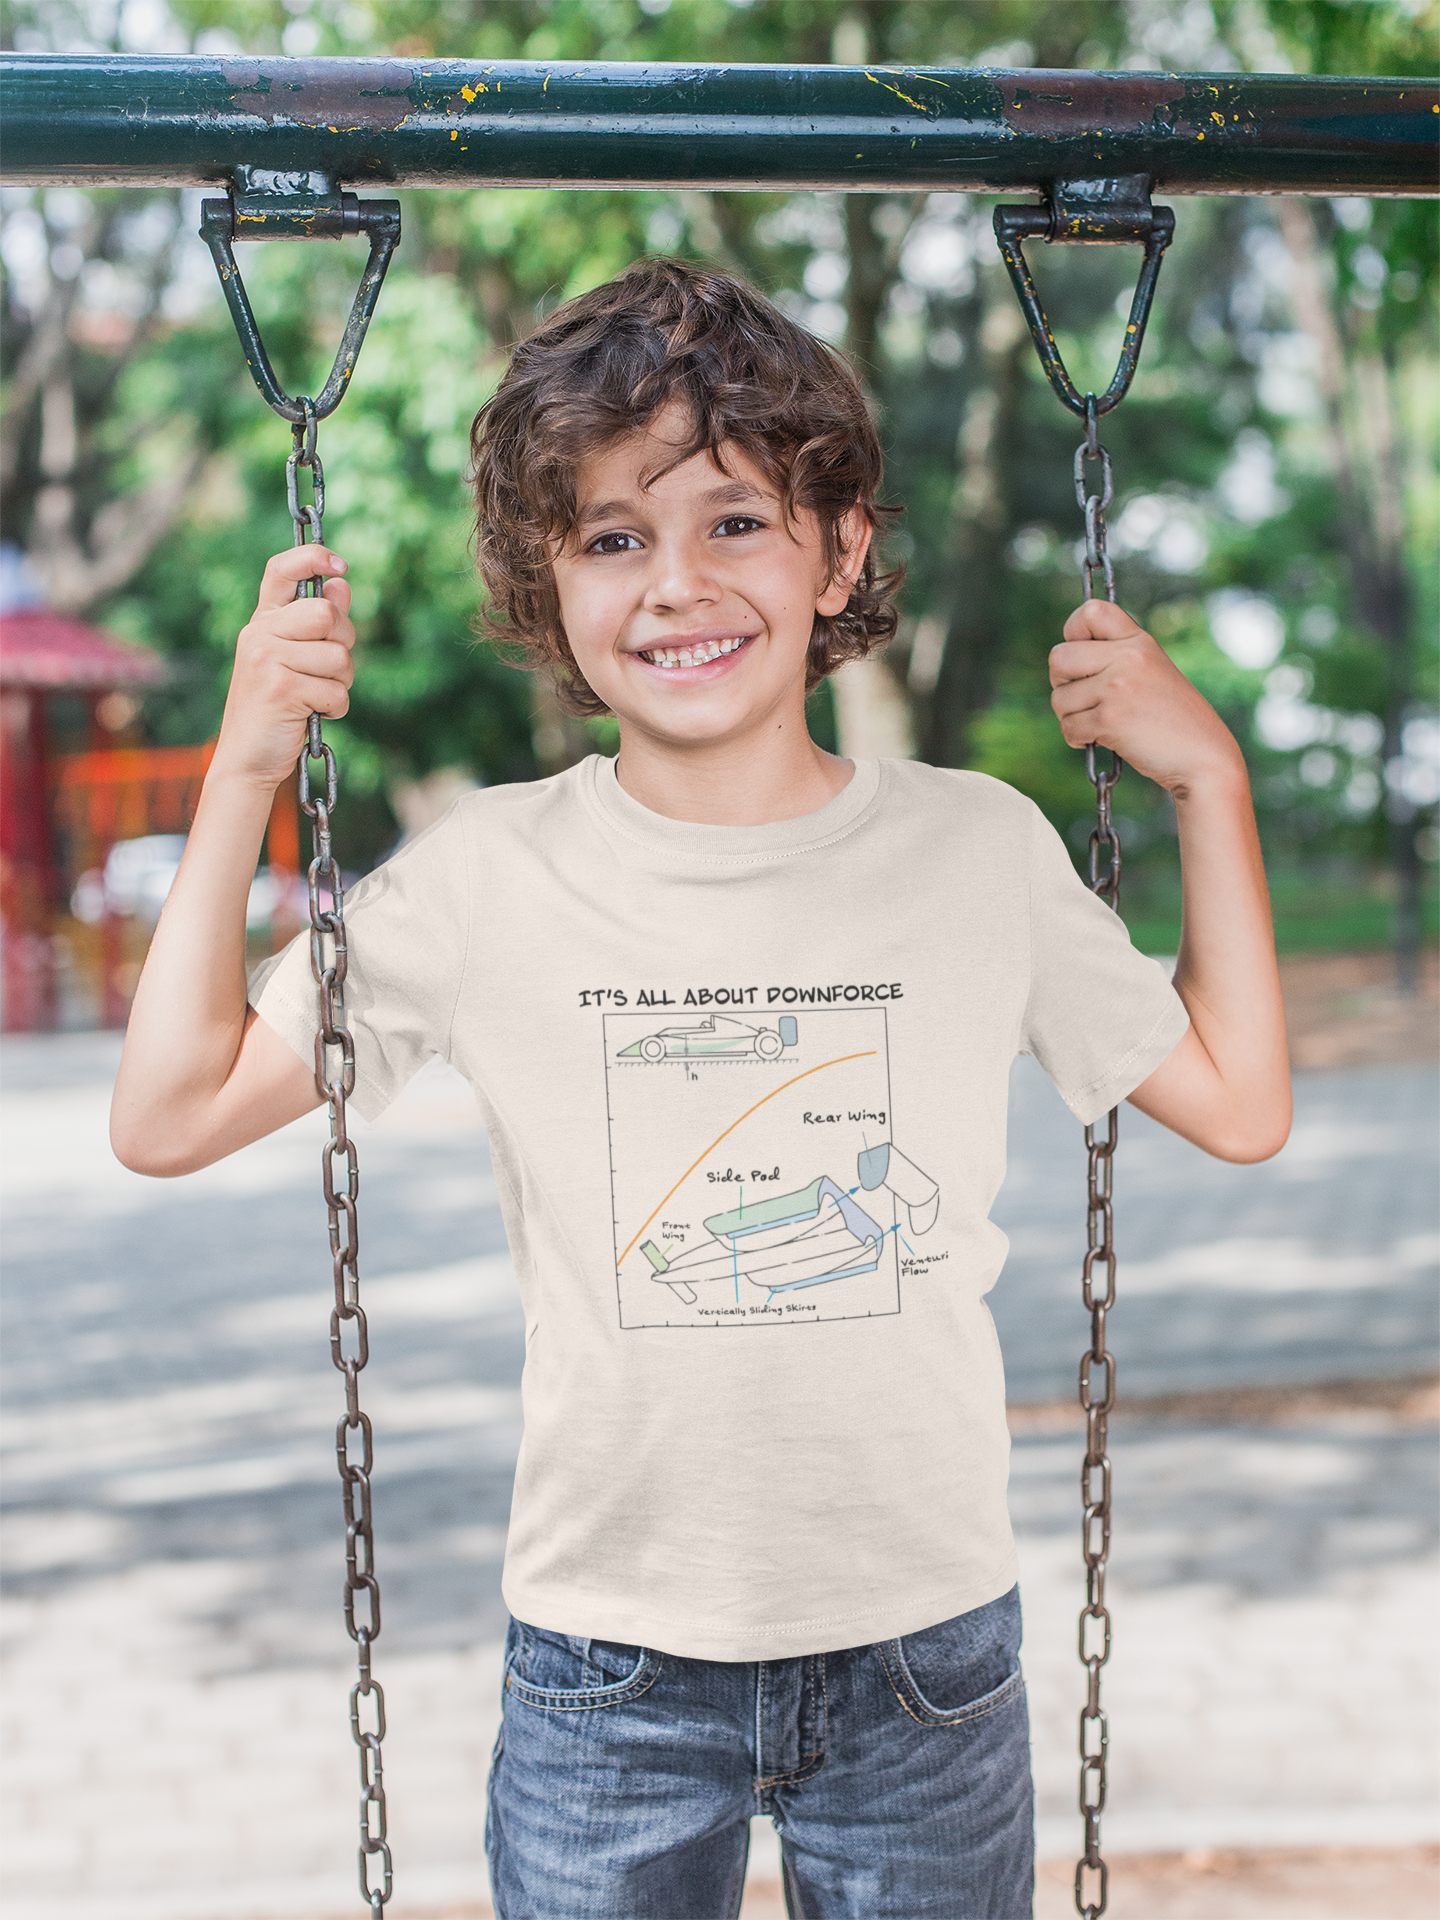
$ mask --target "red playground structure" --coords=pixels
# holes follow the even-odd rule
[[[161,747],[130,744],[141,693],[167,679],[168,667],[160,655],[67,616],[32,606],[0,617],[0,1024],[5,1032],[51,1030],[61,1026],[123,1026],[151,929],[197,800],[214,743]],[[292,798],[278,795],[267,846],[272,874],[294,876],[299,864],[298,820]],[[58,704],[65,701],[85,743],[81,751],[56,751]]]
[[[109,757],[99,743],[126,722],[137,705],[126,692],[154,685],[165,678],[164,662],[152,652],[123,645],[101,630],[42,608],[23,608],[0,619],[0,723],[4,726],[0,767],[0,952],[3,956],[0,1014],[5,1032],[55,1028],[60,1022],[60,935],[56,923],[70,905],[66,877],[107,857],[101,818],[61,821],[56,804],[58,784],[78,759],[92,762]],[[73,955],[78,962],[99,963],[101,1018],[118,1012],[120,930],[114,916],[105,916],[94,952]],[[53,753],[52,706],[58,696],[79,696],[87,713],[89,745],[100,750],[72,756]]]

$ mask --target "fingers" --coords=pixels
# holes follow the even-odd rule
[[[1127,649],[1117,650],[1117,643],[1138,643],[1143,649],[1154,645],[1149,636],[1118,604],[1091,599],[1073,612],[1065,623],[1063,641],[1050,651],[1049,671],[1052,687],[1099,673],[1115,665]]]
[[[239,650],[232,689],[243,689],[247,698],[257,697],[275,710],[292,714],[299,710],[296,682],[303,682],[306,690],[328,684],[344,692],[355,682],[355,665],[349,648],[336,641],[299,641],[261,634]]]
[[[329,717],[340,717],[347,711],[354,672],[349,652],[337,646],[276,642],[247,661],[244,676],[232,680],[226,720],[234,711],[236,725],[243,725],[261,715],[267,727],[278,725],[287,729],[313,711]],[[293,757],[293,748],[287,747],[283,757]]]
[[[355,663],[348,648],[336,642],[300,642],[280,640],[275,644],[270,657],[282,667],[309,680],[322,678],[348,688],[354,683]]]
[[[342,685],[335,679],[322,679],[296,672],[292,688],[300,698],[305,714],[316,712],[327,718],[343,718],[348,711],[349,701],[348,681]]]
[[[303,738],[306,716],[314,713],[337,720],[348,712],[355,670],[352,652],[357,637],[350,617],[351,589],[339,576],[346,564],[323,545],[312,544],[273,555],[264,572],[255,612],[238,637],[216,758],[247,777],[273,786],[292,767]],[[295,598],[297,583],[319,573],[324,581],[320,597]]]
[[[347,582],[329,582],[324,600],[307,598],[285,602],[279,607],[256,617],[251,623],[252,629],[259,628],[271,634],[295,640],[316,640],[332,638],[346,645],[354,645],[355,630],[348,614],[350,590]]]
[[[1124,639],[1144,631],[1123,608],[1109,601],[1089,599],[1071,613],[1063,628],[1064,641],[1083,641],[1089,639],[1107,641]]]
[[[335,602],[306,599],[255,617],[238,638],[232,694],[244,700],[257,699],[274,713],[318,712],[336,718],[348,709],[348,690],[356,678],[352,651],[356,635],[347,615]],[[319,690],[328,689],[322,700]]]
[[[1063,738],[1070,747],[1078,747],[1097,743],[1100,737],[1101,713],[1099,693],[1078,682],[1057,689],[1052,696],[1051,705],[1059,721]]]
[[[1052,688],[1096,675],[1114,664],[1117,658],[1113,642],[1101,640],[1069,640],[1059,644],[1051,650],[1048,663]]]
[[[1116,642],[1147,642],[1148,636],[1122,608],[1108,601],[1089,600],[1071,614],[1064,628],[1065,640],[1050,651],[1049,670],[1053,690],[1051,704],[1059,721],[1063,737],[1072,748],[1099,743],[1103,732],[1102,701],[1112,704],[1130,677],[1125,669],[1133,660],[1134,646],[1117,646]]]
[[[288,549],[271,557],[267,563],[260,587],[256,611],[263,612],[278,609],[294,599],[296,587],[300,581],[316,576],[338,576],[345,571],[347,563],[323,545],[309,544]]]
[[[258,611],[240,635],[237,653],[263,651],[278,642],[319,644],[332,642],[347,652],[355,645],[356,633],[348,614],[349,588],[347,583],[335,582],[328,585],[326,598],[289,601],[270,611]]]

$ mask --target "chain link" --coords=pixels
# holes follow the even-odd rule
[[[1106,1343],[1106,1317],[1115,1300],[1116,1261],[1112,1204],[1114,1153],[1118,1135],[1118,1109],[1109,1110],[1103,1134],[1092,1125],[1084,1129],[1087,1154],[1087,1243],[1082,1272],[1082,1302],[1091,1319],[1090,1345],[1079,1363],[1079,1399],[1086,1416],[1086,1445],[1080,1480],[1082,1503],[1082,1549],[1086,1573],[1086,1600],[1079,1617],[1078,1653],[1087,1673],[1087,1695],[1079,1720],[1079,1807],[1084,1820],[1084,1851],[1075,1871],[1074,1902],[1081,1920],[1099,1920],[1108,1903],[1108,1867],[1100,1851],[1100,1821],[1107,1789],[1108,1721],[1101,1705],[1101,1673],[1110,1656],[1112,1631],[1105,1590],[1111,1523],[1111,1466],[1107,1450],[1108,1418],[1115,1401],[1116,1369]],[[1086,436],[1073,457],[1076,497],[1085,519],[1084,583],[1086,599],[1094,597],[1094,575],[1101,574],[1107,600],[1115,601],[1113,566],[1106,549],[1106,509],[1114,496],[1110,457],[1098,441],[1095,395],[1086,395]],[[1109,767],[1098,767],[1094,744],[1086,748],[1086,772],[1095,790],[1097,822],[1089,840],[1088,869],[1090,890],[1118,913],[1122,850],[1111,818],[1111,794],[1124,769],[1119,756],[1111,754]],[[1087,465],[1099,460],[1101,491],[1088,492]],[[1087,1891],[1086,1874],[1098,1876]]]
[[[350,1727],[359,1752],[360,1798],[358,1870],[360,1890],[374,1920],[380,1920],[393,1887],[382,1757],[386,1720],[383,1688],[371,1673],[371,1648],[381,1629],[380,1593],[375,1573],[371,1501],[374,1433],[359,1401],[359,1375],[368,1362],[368,1328],[359,1295],[357,1202],[359,1179],[356,1145],[348,1133],[346,1104],[355,1084],[354,1042],[342,1023],[348,958],[342,880],[332,849],[331,821],[339,790],[334,752],[321,735],[321,716],[312,712],[297,769],[298,802],[312,824],[313,854],[308,870],[311,961],[318,988],[319,1022],[315,1045],[316,1085],[329,1107],[330,1135],[322,1150],[322,1179],[333,1267],[334,1303],[329,1324],[332,1361],[345,1378],[346,1406],[335,1433],[345,1526],[344,1618],[357,1650],[358,1676],[349,1696]],[[323,542],[324,472],[316,447],[316,415],[313,401],[303,396],[286,469],[287,498],[297,546]],[[320,597],[324,578],[316,575],[297,586],[296,597]],[[311,503],[299,502],[299,472],[304,467],[311,473]],[[310,761],[323,763],[323,790],[311,788]],[[353,1325],[355,1351],[345,1351],[345,1328]],[[362,1726],[362,1702],[368,1703],[375,1724]],[[379,1885],[371,1885],[371,1861],[378,1859]],[[352,1458],[351,1436],[359,1434],[360,1454]]]

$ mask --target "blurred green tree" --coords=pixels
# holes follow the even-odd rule
[[[1292,319],[1310,350],[1327,440],[1331,520],[1345,566],[1344,603],[1354,642],[1334,648],[1313,620],[1308,653],[1296,649],[1297,692],[1320,695],[1308,724],[1314,744],[1298,764],[1303,783],[1308,762],[1312,789],[1335,759],[1323,717],[1348,696],[1382,724],[1379,746],[1395,893],[1395,941],[1401,986],[1413,988],[1421,936],[1422,872],[1420,814],[1435,798],[1426,762],[1413,743],[1433,736],[1436,686],[1434,568],[1422,556],[1435,553],[1434,460],[1427,477],[1417,424],[1434,448],[1434,410],[1425,406],[1434,354],[1414,323],[1419,313],[1433,314],[1436,289],[1435,220],[1428,203],[1349,199],[1316,203],[1286,196],[1275,201],[1275,218],[1288,254]],[[1435,65],[1437,13],[1433,7],[1357,6],[1342,0],[1267,0],[1263,18],[1298,71],[1427,74]],[[1226,0],[1221,20],[1237,16],[1236,0]]]
[[[943,764],[975,764],[1024,786],[1080,848],[1088,828],[1090,789],[1049,716],[1046,655],[1077,592],[1072,423],[1045,386],[989,233],[990,203],[967,196],[505,191],[406,194],[405,239],[346,405],[324,429],[332,541],[354,558],[363,670],[342,742],[352,789],[368,791],[367,858],[394,836],[388,789],[453,765],[497,781],[560,767],[608,734],[564,716],[548,691],[467,638],[475,603],[463,482],[467,423],[535,318],[649,250],[715,258],[747,274],[801,321],[849,352],[876,401],[889,451],[891,495],[908,509],[893,550],[909,567],[902,632],[883,663],[815,703],[818,730],[864,745],[867,714],[885,708],[890,737]],[[1424,709],[1435,688],[1435,227],[1428,204],[1184,199],[1135,391],[1106,427],[1119,487],[1111,518],[1122,596],[1224,710],[1246,749],[1275,872],[1365,874],[1388,847],[1411,926],[1422,850],[1433,852],[1437,741]],[[6,528],[41,558],[59,516],[53,488],[69,484],[71,543],[91,570],[58,566],[109,624],[168,648],[183,672],[148,715],[159,738],[195,738],[217,724],[231,646],[265,554],[288,540],[281,474],[288,440],[251,389],[193,229],[196,195],[6,196]],[[1232,0],[1177,11],[1156,0],[984,0],[949,8],[908,0],[511,0],[459,9],[428,0],[170,0],[166,48],[438,56],[1419,71],[1433,61],[1436,5]],[[248,251],[246,275],[283,376],[298,387],[328,366],[357,267],[350,247]],[[1106,250],[1036,249],[1035,268],[1068,360],[1082,382],[1108,379],[1136,262]],[[1133,778],[1121,790],[1129,846],[1146,851],[1140,922],[1151,944],[1172,945],[1178,923],[1167,806]],[[125,18],[51,0],[7,0],[10,44],[105,44]],[[66,367],[76,424],[70,473],[37,364]]]

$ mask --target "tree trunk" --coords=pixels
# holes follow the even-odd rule
[[[1016,309],[1008,302],[991,310],[982,329],[988,350],[986,377],[971,394],[960,430],[957,470],[938,597],[926,616],[943,630],[943,644],[923,736],[924,756],[936,765],[965,766],[974,716],[992,700],[1005,638],[1007,583],[1002,548],[1012,517],[1008,449],[1018,434],[1023,365],[1031,344]]]
[[[846,347],[867,390],[873,393],[877,385],[879,320],[898,262],[899,247],[887,246],[875,229],[874,216],[884,195],[851,193],[845,197],[845,220],[849,266]]]
[[[61,359],[54,362],[42,388],[39,465],[42,483],[34,499],[28,558],[44,589],[48,604],[59,612],[80,613],[125,585],[141,567],[171,527],[202,464],[203,452],[192,447],[177,453],[170,473],[139,492],[110,501],[94,518],[87,539],[82,539],[77,523],[76,479],[78,440],[72,369]]]
[[[542,777],[548,777],[559,773],[596,751],[597,744],[586,729],[584,721],[568,712],[560,701],[548,673],[542,669],[532,674],[531,730],[534,755]]]
[[[79,614],[125,586],[173,525],[204,460],[203,450],[181,440],[164,477],[133,494],[112,498],[86,522],[85,499],[109,493],[112,469],[125,452],[103,447],[100,430],[112,414],[115,390],[127,367],[151,336],[172,270],[174,235],[151,255],[143,277],[143,300],[124,341],[97,365],[69,332],[80,284],[78,273],[63,279],[52,270],[45,304],[19,355],[0,446],[0,484],[4,485],[6,522],[26,543],[28,559],[53,609]],[[113,199],[77,230],[87,260],[111,260],[118,226],[128,209]],[[61,238],[47,223],[45,230],[52,258]]]
[[[879,378],[881,316],[898,270],[905,240],[927,197],[919,193],[904,199],[874,194],[849,194],[844,206],[848,259],[846,347],[857,374],[873,404]],[[904,679],[904,653],[887,649],[843,668],[834,683],[837,736],[840,752],[848,757],[914,757],[915,729],[911,695]],[[901,209],[888,237],[877,228],[876,212],[887,203]]]
[[[1321,277],[1319,242],[1311,209],[1303,199],[1283,195],[1274,201],[1281,232],[1293,261],[1292,303],[1298,323],[1315,345],[1336,481],[1342,504],[1341,531],[1351,579],[1353,613],[1378,641],[1387,664],[1383,747],[1391,866],[1395,884],[1393,938],[1396,990],[1409,995],[1417,990],[1420,937],[1421,862],[1416,837],[1414,808],[1390,778],[1403,753],[1402,729],[1414,693],[1411,596],[1404,551],[1403,458],[1389,368],[1376,348],[1348,349],[1332,301]]]

